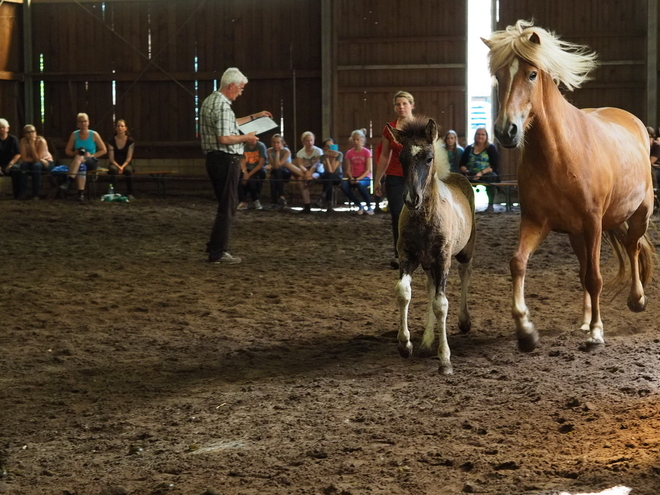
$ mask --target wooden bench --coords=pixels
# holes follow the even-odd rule
[[[513,203],[511,193],[517,191],[518,184],[517,180],[506,180],[494,183],[473,181],[472,184],[476,186],[482,185],[485,186],[493,186],[500,190],[504,193],[505,197],[506,206],[505,207],[507,212],[513,211]]]
[[[145,177],[154,179],[156,186],[156,192],[159,198],[164,198],[166,194],[166,178],[176,172],[168,170],[169,171],[146,171],[134,172],[131,176],[137,179],[141,177]],[[90,198],[97,199],[97,184],[99,176],[109,176],[108,169],[100,168],[95,170],[87,172],[88,181],[87,182],[88,194]],[[120,174],[115,177],[119,179],[125,178],[127,176]]]

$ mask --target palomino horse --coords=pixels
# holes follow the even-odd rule
[[[599,299],[603,285],[600,269],[601,236],[609,242],[618,261],[619,270],[611,285],[622,290],[631,275],[632,283],[627,305],[633,311],[643,311],[647,303],[643,288],[651,278],[655,252],[646,231],[654,206],[647,129],[634,115],[616,108],[576,109],[561,94],[557,85],[562,84],[569,90],[579,87],[596,65],[595,56],[584,47],[561,41],[552,34],[525,21],[518,21],[516,25],[493,33],[489,40],[483,40],[490,49],[490,69],[498,84],[499,113],[495,125],[495,135],[504,147],[521,147],[523,151],[518,177],[521,218],[518,247],[510,262],[513,285],[513,315],[520,350],[531,351],[538,345],[538,337],[524,299],[524,278],[529,257],[550,231],[567,233],[580,264],[580,277],[584,293],[581,329],[588,333],[586,349],[604,343]],[[630,262],[630,275],[626,274],[625,252]]]
[[[446,333],[446,321],[448,306],[445,290],[447,278],[453,256],[460,262],[459,271],[461,282],[461,305],[459,315],[459,327],[462,332],[470,331],[471,321],[467,306],[467,289],[472,267],[472,259],[475,242],[475,206],[472,186],[464,176],[450,172],[447,154],[438,135],[437,125],[433,120],[415,119],[399,130],[388,126],[394,138],[402,147],[400,158],[404,173],[404,205],[400,218],[398,247],[400,270],[399,281],[396,287],[400,314],[400,324],[398,336],[400,354],[404,357],[411,357],[413,349],[407,323],[408,308],[411,300],[411,276],[420,263],[427,276],[427,288],[430,300],[427,323],[421,347],[429,349],[435,338],[434,330],[437,317],[440,321],[440,340],[438,352],[440,363],[439,372],[447,374],[453,373]]]

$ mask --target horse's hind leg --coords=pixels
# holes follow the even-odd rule
[[[467,297],[469,282],[472,272],[472,260],[468,261],[469,262],[459,264],[459,274],[461,282],[461,294],[459,314],[458,316],[459,320],[459,330],[463,333],[469,332],[471,328],[471,320],[467,303]]]
[[[399,309],[399,315],[398,348],[400,355],[405,358],[412,356],[413,348],[410,338],[410,333],[408,327],[408,311],[412,293],[411,286],[411,275],[401,270],[401,274],[400,279],[395,288]]]
[[[631,289],[628,299],[628,306],[630,310],[637,312],[645,310],[647,303],[647,299],[644,293],[642,278],[640,271],[640,251],[643,249],[642,244],[648,242],[644,237],[647,230],[648,224],[646,213],[639,210],[628,220],[629,227],[625,245],[630,263],[632,280]],[[652,268],[645,266],[646,271]],[[645,258],[643,263],[649,263]]]

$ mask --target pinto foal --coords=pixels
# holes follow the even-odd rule
[[[431,119],[418,118],[411,121],[400,130],[389,126],[390,131],[395,139],[402,147],[400,159],[404,173],[404,206],[400,217],[398,246],[400,270],[396,291],[399,305],[400,321],[398,336],[398,350],[403,357],[411,357],[413,350],[407,323],[408,310],[411,299],[411,279],[416,268],[421,265],[427,276],[427,290],[430,298],[427,323],[421,346],[427,349],[434,343],[436,319],[440,320],[440,341],[438,351],[440,373],[451,374],[450,350],[447,342],[446,325],[448,303],[445,293],[446,282],[453,256],[459,261],[459,273],[461,281],[461,304],[459,314],[459,329],[464,333],[470,330],[471,324],[467,303],[467,292],[475,243],[475,204],[472,186],[466,178],[459,174],[450,173],[447,153],[443,148],[436,123]]]

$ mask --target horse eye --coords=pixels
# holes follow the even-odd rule
[[[535,81],[537,77],[537,73],[538,72],[534,71],[530,73],[529,78],[530,81]]]
[[[430,165],[433,161],[433,156],[429,156],[426,161],[427,165]]]

